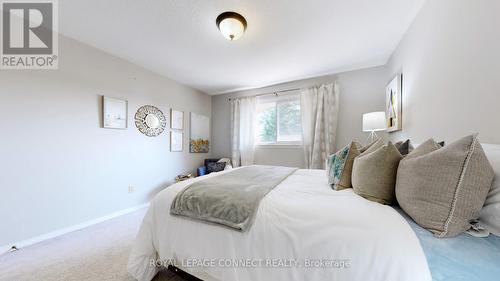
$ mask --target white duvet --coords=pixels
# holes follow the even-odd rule
[[[351,189],[336,192],[329,187],[324,170],[298,170],[281,183],[262,200],[252,226],[248,232],[244,233],[216,225],[204,223],[170,215],[170,205],[176,194],[191,182],[218,175],[213,174],[175,184],[162,191],[154,198],[142,224],[129,259],[128,270],[137,280],[151,280],[158,271],[153,261],[160,259],[165,263],[170,262],[189,273],[204,280],[252,281],[261,280],[318,280],[408,281],[431,280],[429,269],[418,239],[406,221],[393,208],[366,200],[353,193]]]

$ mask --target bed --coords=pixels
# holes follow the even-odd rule
[[[170,215],[170,206],[176,195],[191,183],[233,171],[229,170],[174,184],[161,192],[154,198],[142,224],[129,259],[128,270],[137,280],[151,280],[158,271],[158,266],[173,265],[205,281],[218,280],[374,280],[423,280],[432,280],[426,256],[415,232],[405,218],[394,208],[366,200],[349,190],[333,191],[328,184],[324,170],[297,170],[278,185],[262,199],[251,228],[245,232],[240,232],[221,226]]]

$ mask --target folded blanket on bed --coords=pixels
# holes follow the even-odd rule
[[[294,173],[297,169],[284,167],[270,166],[258,166],[257,165],[242,168],[204,180],[193,183],[177,194],[171,206],[170,213],[173,215],[179,215],[198,220],[224,225],[240,231],[246,231],[251,225],[260,202],[266,195],[270,191],[290,175]]]

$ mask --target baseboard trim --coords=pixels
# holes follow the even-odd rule
[[[78,230],[91,226],[105,221],[111,219],[148,207],[151,203],[146,203],[129,208],[117,211],[107,215],[101,217],[68,227],[64,228],[54,231],[38,236],[28,239],[12,243],[6,245],[0,246],[0,255],[8,252],[14,245],[19,249],[53,238],[72,232]]]

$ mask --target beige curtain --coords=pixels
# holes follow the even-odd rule
[[[307,169],[325,169],[327,156],[335,152],[335,141],[337,133],[337,129],[339,102],[339,93],[337,83],[332,83],[313,87],[306,89],[301,92],[301,104],[302,126],[305,161]]]

